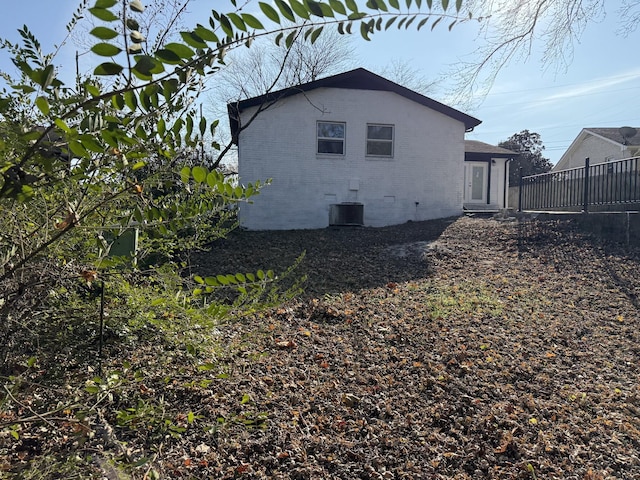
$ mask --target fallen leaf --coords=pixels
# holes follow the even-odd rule
[[[283,340],[281,341],[277,341],[275,342],[276,346],[280,349],[292,349],[297,347],[296,343],[292,340]]]
[[[81,271],[81,277],[86,281],[88,285],[91,285],[98,277],[98,272],[94,270],[91,270],[85,269]]]
[[[356,396],[350,393],[345,393],[347,394],[342,394],[341,399],[341,403],[342,403],[348,407],[354,407],[360,403],[360,399]]]
[[[201,443],[195,448],[196,452],[202,454],[206,454],[210,452],[211,451],[211,447],[203,443]]]

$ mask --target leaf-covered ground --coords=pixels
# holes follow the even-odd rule
[[[130,383],[80,419],[73,407],[51,416],[47,422],[21,422],[20,441],[5,433],[0,439],[2,470],[19,477],[48,455],[62,457],[98,478],[236,478],[259,479],[640,479],[640,412],[639,249],[582,234],[571,222],[508,222],[464,217],[381,229],[354,228],[299,232],[236,232],[198,260],[205,273],[254,271],[259,268],[282,270],[307,250],[299,272],[308,274],[307,294],[300,299],[259,314],[221,325],[212,334],[221,347],[165,347],[150,343],[131,350],[112,348],[108,368]],[[32,416],[28,405],[2,413],[5,423]],[[34,397],[33,405],[45,410]]]

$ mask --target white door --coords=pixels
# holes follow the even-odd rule
[[[465,203],[486,203],[487,195],[487,172],[488,164],[484,162],[467,162],[465,165]]]

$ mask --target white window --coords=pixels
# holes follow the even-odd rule
[[[367,124],[367,135],[366,156],[393,157],[394,127],[393,125],[389,125]]]
[[[317,154],[323,154],[344,155],[345,149],[345,136],[346,124],[342,122],[317,122]]]

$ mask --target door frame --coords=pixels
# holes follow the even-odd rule
[[[480,161],[465,161],[464,180],[464,190],[463,195],[464,203],[469,204],[485,204],[489,201],[488,196],[490,168],[490,162]],[[473,180],[472,173],[474,167],[483,167],[483,174],[482,197],[481,199],[472,199]]]

